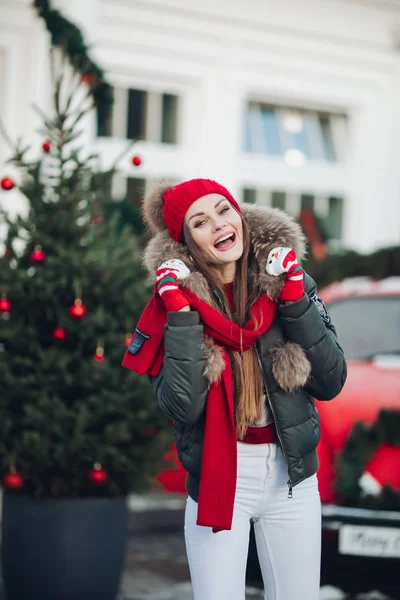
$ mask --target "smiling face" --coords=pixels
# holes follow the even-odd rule
[[[243,229],[241,217],[228,200],[219,194],[209,194],[200,198],[191,205],[185,216],[185,224],[199,249],[204,260],[218,269],[225,283],[233,280],[236,268],[236,261],[243,255]]]

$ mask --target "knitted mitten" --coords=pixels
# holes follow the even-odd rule
[[[267,261],[266,267],[266,271],[269,275],[276,276],[286,273],[286,278],[280,296],[280,301],[296,301],[302,298],[304,294],[304,273],[297,259],[295,252],[290,248],[277,247],[270,251]]]
[[[171,312],[178,311],[189,304],[187,299],[180,289],[177,280],[186,278],[190,273],[190,271],[186,265],[179,259],[171,259],[161,264],[156,273],[156,287],[167,311]]]

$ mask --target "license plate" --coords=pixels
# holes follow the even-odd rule
[[[388,558],[400,558],[400,528],[393,528],[366,526],[346,525],[342,525],[339,531],[339,554],[366,556]]]

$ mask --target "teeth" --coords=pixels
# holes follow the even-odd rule
[[[218,244],[232,237],[234,235],[231,233],[223,237],[218,240],[219,241],[215,243]]]

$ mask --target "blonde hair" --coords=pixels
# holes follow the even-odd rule
[[[198,269],[206,279],[209,284],[210,290],[217,289],[222,302],[222,308],[211,293],[213,307],[242,328],[250,318],[254,318],[251,312],[251,308],[261,295],[258,285],[248,286],[249,272],[255,274],[258,269],[254,254],[252,251],[249,230],[242,214],[238,213],[241,217],[243,228],[243,254],[238,260],[233,287],[233,293],[236,312],[232,312],[225,292],[224,285],[216,268],[206,262],[188,227],[184,223],[184,243],[187,247]],[[235,415],[237,436],[239,440],[245,436],[248,425],[256,422],[263,417],[263,402],[264,384],[262,374],[256,352],[254,347],[242,352],[229,351],[233,375],[235,395]],[[255,323],[256,329],[260,327],[262,323]]]

